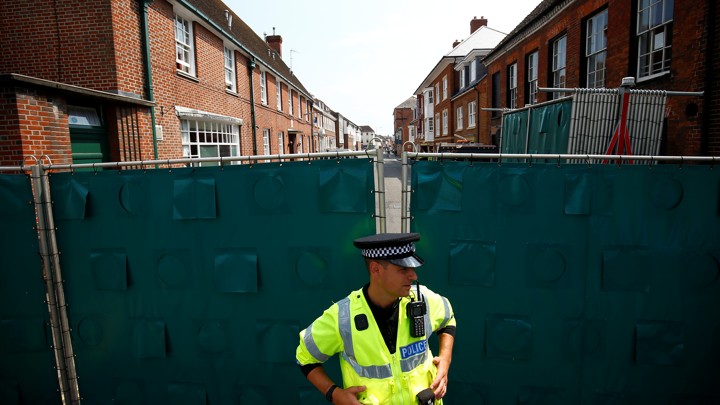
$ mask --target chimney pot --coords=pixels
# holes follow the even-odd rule
[[[453,43],[452,47],[453,49],[459,45],[462,42],[456,39]]]

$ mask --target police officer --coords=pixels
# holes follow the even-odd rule
[[[334,404],[433,404],[442,404],[441,398],[447,393],[448,371],[451,363],[456,323],[451,305],[447,299],[418,284],[416,269],[425,263],[415,252],[415,242],[421,238],[417,233],[390,234],[373,235],[355,240],[354,245],[359,248],[365,260],[370,280],[363,288],[352,292],[345,298],[330,307],[308,327],[300,332],[300,342],[296,352],[296,359],[307,379]],[[327,375],[321,364],[338,352],[344,386],[339,387]],[[439,354],[434,358],[427,342],[433,331],[438,334]]]

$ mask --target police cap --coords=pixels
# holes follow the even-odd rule
[[[424,264],[424,260],[415,254],[415,242],[421,239],[419,233],[382,233],[364,237],[354,240],[354,246],[360,249],[362,256],[367,258],[387,261],[398,266],[405,267],[419,267]]]

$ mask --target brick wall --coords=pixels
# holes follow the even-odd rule
[[[562,35],[567,35],[567,67],[566,88],[585,87],[583,58],[584,46],[584,36],[583,27],[587,18],[604,9],[608,10],[608,36],[605,87],[614,88],[619,86],[623,77],[631,76],[637,77],[636,69],[637,61],[636,37],[634,29],[635,3],[624,0],[612,0],[606,1],[590,0],[573,3],[538,29],[498,57],[488,67],[488,81],[496,71],[500,73],[500,100],[502,106],[506,106],[507,67],[515,61],[518,65],[518,107],[524,106],[526,99],[527,55],[537,49],[539,58],[538,82],[540,87],[551,87],[550,73],[552,41]],[[701,91],[704,87],[704,78],[706,73],[704,56],[707,51],[708,2],[699,1],[692,7],[685,7],[681,4],[675,3],[671,68],[670,74],[649,80],[638,81],[636,88],[684,91]],[[667,137],[663,153],[674,155],[696,155],[701,153],[702,135],[702,100],[697,97],[679,97],[669,96],[667,112]],[[499,125],[499,120],[492,120],[483,126],[482,133],[491,133],[493,127]],[[538,103],[549,99],[550,93],[538,92]],[[688,114],[694,108],[691,104],[697,106],[700,113],[696,115]],[[484,103],[491,105],[491,96],[489,92]]]
[[[0,126],[0,165],[17,165],[22,164],[24,157],[33,155],[39,158],[43,155],[48,155],[54,164],[66,164],[71,162],[71,151],[65,100],[42,91],[21,87],[3,89],[0,107],[2,114],[18,118],[5,121]]]
[[[109,0],[73,0],[52,2],[19,0],[3,0],[0,16],[3,20],[0,25],[12,28],[3,30],[0,36],[0,49],[13,49],[12,57],[0,57],[0,73],[17,73],[94,89],[110,91],[117,90],[117,85],[114,58],[113,26],[111,22],[111,9]]]
[[[455,129],[454,133],[463,137],[471,142],[477,142],[478,138],[477,134],[478,130],[477,123],[477,115],[476,118],[476,124],[473,128],[469,127],[469,102],[476,101],[476,111],[477,107],[478,92],[473,89],[466,92],[461,96],[453,100],[453,126]],[[457,129],[457,110],[460,106],[462,109],[462,124],[461,129]],[[455,141],[460,140],[456,138]]]

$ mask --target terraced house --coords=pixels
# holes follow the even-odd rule
[[[187,157],[224,157],[319,151],[322,145],[335,145],[337,140],[320,139],[326,134],[312,129],[313,97],[282,60],[282,37],[274,34],[261,38],[220,0],[75,0],[58,2],[6,0],[0,10],[0,47],[5,55],[0,60],[0,164],[19,164],[26,155],[47,156],[56,164],[163,159]]]
[[[456,142],[465,138],[478,143],[498,145],[509,128],[503,128],[503,114],[508,111],[530,108],[574,95],[572,91],[550,91],[550,89],[619,89],[627,77],[630,89],[663,94],[661,107],[653,118],[638,108],[636,120],[651,123],[655,128],[656,146],[651,154],[676,155],[720,155],[720,108],[717,71],[720,66],[718,8],[716,1],[702,0],[691,3],[669,0],[543,0],[533,11],[477,61],[476,79],[468,78],[465,67],[476,50],[466,50],[461,42],[444,58],[444,68],[439,64],[415,93],[423,100],[423,118],[419,134],[424,135],[425,149],[432,150],[441,142]],[[588,147],[563,148],[552,152],[602,153],[609,147],[602,138],[595,149]],[[576,135],[572,126],[587,121],[573,111],[570,125],[570,138]],[[610,135],[593,129],[588,131],[587,137],[606,137]],[[597,114],[600,107],[590,101],[589,114]],[[468,94],[478,94],[474,108]],[[610,133],[618,125],[616,119],[608,125]],[[608,116],[619,115],[619,105]],[[573,97],[573,109],[579,101]]]

